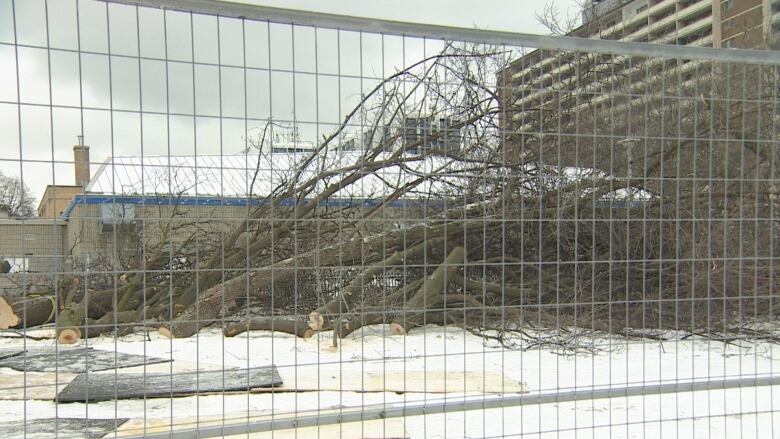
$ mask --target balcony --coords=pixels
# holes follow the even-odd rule
[[[619,32],[627,28],[629,28],[642,21],[647,22],[648,17],[654,14],[664,13],[669,9],[673,9],[676,3],[676,0],[665,0],[633,16],[630,20],[618,22],[613,26],[608,28],[596,35],[592,36],[592,38],[601,38],[608,39],[613,37]]]

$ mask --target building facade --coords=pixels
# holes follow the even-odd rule
[[[780,1],[774,0],[589,0],[583,12],[583,25],[573,32],[575,36],[626,41],[723,47],[755,48],[768,45],[777,38],[780,27]]]
[[[406,152],[418,154],[431,149],[446,151],[458,151],[462,148],[463,139],[462,130],[459,126],[459,121],[451,117],[438,117],[430,116],[428,117],[411,117],[404,119],[402,130],[402,143]]]
[[[83,193],[84,189],[82,186],[58,185],[47,185],[37,209],[37,216],[40,218],[60,218],[71,202],[76,195]]]
[[[0,259],[9,261],[12,267],[11,272],[21,272],[25,271],[41,273],[50,273],[62,270],[63,257],[66,252],[65,232],[66,222],[58,219],[21,219],[9,217],[0,218],[0,246]]]
[[[60,218],[76,195],[83,193],[85,188],[89,183],[91,178],[89,151],[89,147],[84,144],[82,136],[78,136],[78,143],[73,147],[74,159],[74,177],[75,185],[47,185],[37,209],[37,216],[40,218]]]
[[[672,59],[652,59],[597,53],[548,50],[533,50],[522,55],[497,74],[497,92],[501,106],[500,124],[507,144],[526,145],[527,137],[542,135],[546,132],[573,130],[574,120],[607,123],[619,130],[627,114],[632,114],[634,126],[642,123],[640,113],[650,110],[668,113],[684,100],[703,92],[702,85],[712,88],[724,81],[726,69],[733,75],[736,70],[700,61]],[[584,38],[721,48],[772,48],[777,44],[780,26],[780,0],[591,0],[583,12],[583,24],[571,32],[571,36]],[[755,77],[735,78],[731,83],[741,80],[753,85],[761,72],[751,72]],[[655,95],[684,97],[656,102]],[[632,135],[626,130],[625,139]],[[714,78],[708,84],[705,78]]]

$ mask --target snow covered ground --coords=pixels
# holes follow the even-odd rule
[[[521,351],[497,347],[461,329],[430,326],[413,330],[406,336],[383,336],[384,327],[372,327],[341,341],[339,349],[332,349],[328,332],[307,341],[284,334],[256,331],[225,339],[218,330],[208,329],[189,339],[170,340],[155,334],[138,334],[118,339],[104,337],[87,341],[93,348],[171,358],[176,361],[157,367],[189,366],[204,369],[276,365],[286,385],[296,382],[296,375],[319,371],[323,381],[340,374],[347,381],[368,373],[390,377],[419,377],[422,372],[472,380],[475,375],[504,375],[507,383],[524,383],[530,393],[557,390],[564,392],[596,386],[621,387],[646,383],[684,381],[697,378],[717,379],[774,375],[780,367],[780,346],[759,342],[738,342],[734,344],[691,338],[663,342],[605,337],[594,339],[596,352],[580,352],[573,356],[546,348]],[[667,437],[780,438],[780,386],[765,386],[579,401],[405,417],[403,425],[409,437],[523,437],[632,438]],[[165,423],[172,419],[246,418],[246,412],[282,414],[341,408],[345,411],[370,405],[407,403],[476,397],[459,392],[419,391],[420,383],[401,384],[392,382],[393,391],[371,392],[338,391],[338,387],[322,391],[225,394],[57,405],[53,401],[0,400],[0,417],[3,421],[53,417],[138,418]],[[0,339],[0,348],[21,347],[21,339]],[[364,433],[371,437],[383,437],[374,423]],[[50,346],[54,341],[27,341],[27,346]],[[321,437],[333,436],[333,431],[322,429]],[[398,385],[415,391],[397,392]],[[0,374],[10,373],[9,369],[0,369]]]

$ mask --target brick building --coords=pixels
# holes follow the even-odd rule
[[[774,0],[589,0],[583,12],[583,25],[572,32],[575,36],[626,41],[723,47],[753,48],[762,46],[776,37],[780,28],[780,1]]]
[[[15,263],[20,271],[43,274],[82,268],[111,269],[139,266],[140,259],[166,241],[165,235],[170,234],[172,243],[179,244],[197,234],[199,243],[206,252],[208,246],[218,244],[224,231],[244,222],[250,210],[267,201],[263,199],[293,174],[298,164],[309,153],[289,152],[227,155],[116,157],[106,159],[83,186],[49,186],[41,202],[42,218],[21,220],[0,217],[0,230],[6,232],[0,240],[0,254]],[[389,193],[387,181],[404,181],[415,176],[395,168],[388,168],[381,171],[381,175],[367,175],[360,184],[343,188],[322,204],[324,208],[342,206],[346,203],[368,203]],[[345,151],[320,159],[321,165],[333,169],[348,166],[360,157],[361,151]],[[89,169],[83,160],[85,147],[76,146],[74,159],[77,178]],[[302,181],[313,176],[316,166],[299,176]],[[419,164],[434,169],[438,166],[433,158]],[[71,195],[63,208],[64,193]],[[269,208],[268,215],[275,215]]]
[[[584,51],[532,50],[515,59],[497,75],[497,93],[502,108],[500,120],[505,145],[521,155],[528,151],[538,152],[545,163],[612,170],[614,163],[626,163],[637,146],[651,152],[657,145],[636,143],[641,138],[659,138],[658,132],[673,125],[698,104],[696,100],[706,95],[712,99],[709,117],[718,118],[727,111],[717,106],[725,101],[719,97],[733,96],[735,92],[750,102],[768,98],[768,70],[698,60],[617,55]],[[780,34],[780,0],[592,0],[586,5],[581,26],[573,30],[569,35],[582,38],[722,48],[772,48]],[[680,124],[677,134],[694,128]],[[634,154],[637,173],[643,171]],[[745,89],[733,90],[734,84],[743,84]],[[579,158],[574,157],[575,145]]]

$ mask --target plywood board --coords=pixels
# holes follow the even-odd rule
[[[482,394],[489,393],[523,393],[528,391],[523,384],[492,372],[450,372],[445,379],[444,372],[428,371],[412,371],[362,372],[358,370],[342,370],[340,373],[309,366],[294,368],[279,368],[277,372],[283,382],[281,386],[265,389],[252,388],[252,392],[331,391],[365,392],[458,393]],[[77,376],[72,373],[34,373],[8,372],[0,374],[0,400],[53,400],[59,392]],[[147,374],[160,374],[167,376],[184,372],[199,370],[201,377],[207,371],[220,371],[220,365],[188,363],[176,361],[172,363],[165,363],[119,370],[116,374],[123,375],[142,376],[145,368]],[[109,375],[113,386],[114,371],[97,372],[90,376]]]
[[[417,371],[389,370],[384,372],[378,371],[366,371],[328,367],[302,366],[297,368],[280,368],[279,372],[284,382],[282,386],[271,389],[252,389],[257,392],[270,391],[327,391],[419,393],[496,393],[524,393],[528,390],[524,384],[496,372],[454,371],[447,372],[439,371]]]
[[[204,371],[166,374],[162,373],[132,374],[78,374],[58,395],[59,402],[88,402],[112,400],[180,396],[217,392],[239,391],[254,388],[263,388],[281,385],[282,381],[275,367],[270,366],[246,369],[230,369],[222,371]]]
[[[0,367],[8,367],[18,371],[37,372],[64,372],[73,373],[92,372],[166,362],[171,361],[164,358],[157,358],[119,352],[88,348],[70,349],[62,349],[56,350],[52,348],[45,351],[35,351],[29,352],[25,355],[17,354],[0,359]]]
[[[265,420],[267,415],[254,415],[231,413],[230,415],[224,416],[216,416],[212,415],[208,416],[190,417],[162,418],[133,418],[116,430],[116,437],[126,437],[130,436],[134,437],[157,433],[167,433],[171,431],[178,431],[189,430],[206,427],[228,425],[236,423],[246,423],[248,420],[253,422],[258,419]]]
[[[25,349],[21,348],[11,348],[7,349],[0,349],[0,360],[18,355],[19,355],[25,352]]]
[[[376,420],[328,425],[317,427],[306,427],[295,429],[276,430],[272,432],[263,432],[230,436],[224,436],[228,438],[251,438],[256,439],[275,438],[299,438],[334,437],[362,439],[377,438],[410,438],[404,427],[404,419],[396,418],[382,420]],[[281,414],[271,415],[267,413],[245,412],[230,414],[233,416],[208,416],[177,418],[172,422],[170,418],[163,418],[131,419],[116,430],[116,437],[140,436],[148,434],[174,432],[214,426],[222,426],[252,423],[268,421],[272,419],[279,421],[286,418],[294,418],[297,414]],[[337,412],[328,409],[315,412],[301,412],[296,416],[309,416]]]
[[[91,419],[69,418],[48,418],[23,421],[6,422],[0,423],[0,437],[7,438],[23,437],[27,439],[47,439],[55,437],[72,439],[81,438],[103,438],[106,434],[114,432],[119,426],[125,423],[128,419]]]
[[[360,439],[403,439],[412,437],[406,432],[404,420],[399,418],[392,419],[357,422],[298,428],[294,429],[278,430],[245,435],[224,436],[230,439],[246,438],[257,439],[280,439],[323,438]]]
[[[52,346],[28,346],[25,348],[20,346],[16,348],[6,348],[0,349],[0,360],[18,356],[20,356],[25,353],[29,356],[49,352],[49,351],[53,352],[55,348]],[[64,348],[60,347],[60,352],[72,350],[93,349],[91,348]]]
[[[54,400],[57,394],[78,375],[74,373],[30,372],[19,372],[4,368],[0,373],[0,400]],[[222,370],[222,365],[203,363],[192,363],[184,361],[171,362],[137,366],[124,369],[96,372],[91,375],[106,374],[112,376],[116,373],[120,374],[133,373],[139,374],[148,373],[158,373],[165,374],[185,372],[200,370]]]
[[[72,373],[42,373],[30,372],[26,373],[13,371],[0,374],[0,400],[53,400],[60,389],[64,389],[76,375]]]
[[[36,342],[44,340],[51,340],[56,339],[56,329],[53,327],[34,327],[36,328],[18,329],[12,329],[0,330],[0,337],[7,340],[11,340],[15,339],[20,340],[26,339],[31,342]]]

